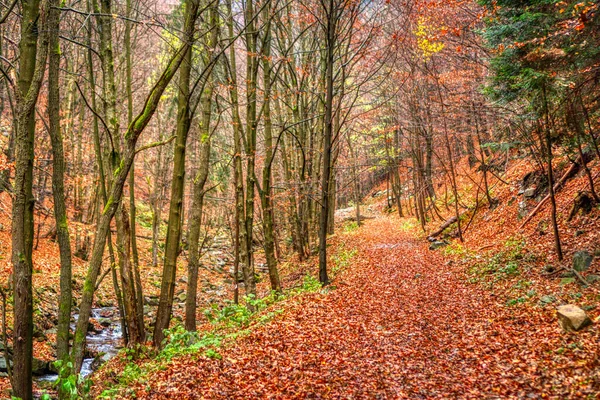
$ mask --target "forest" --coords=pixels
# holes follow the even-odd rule
[[[600,2],[596,0],[7,0],[0,4],[0,397],[14,399],[228,398],[593,399],[600,393],[600,308],[600,158]]]

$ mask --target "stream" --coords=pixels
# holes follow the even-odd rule
[[[122,340],[123,336],[118,311],[116,307],[93,308],[91,317],[97,321],[103,328],[101,331],[90,330],[86,336],[87,350],[87,354],[97,355],[96,358],[90,357],[83,360],[82,368],[80,374],[80,378],[85,377],[93,372],[98,367],[94,365],[94,359],[99,358],[99,363],[103,363],[115,356],[123,345]],[[36,377],[36,380],[41,381],[52,382],[56,380],[58,376],[56,373],[52,373]],[[79,314],[74,314],[71,329],[74,331]]]

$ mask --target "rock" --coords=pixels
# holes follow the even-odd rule
[[[590,284],[592,284],[596,282],[600,281],[600,276],[592,274],[585,277],[586,281]]]
[[[98,321],[98,323],[104,327],[108,327],[112,324],[112,320],[109,318],[99,318]]]
[[[528,216],[527,203],[524,201],[520,201],[518,204],[518,214],[519,220]]]
[[[576,237],[577,237],[581,236],[585,234],[585,231],[581,230],[577,230],[574,235]]]
[[[582,251],[578,251],[574,254],[573,259],[573,269],[579,272],[583,272],[587,270],[590,266],[593,258],[591,254],[587,251],[583,250]]]
[[[113,318],[115,315],[115,310],[113,309],[103,309],[99,312],[99,316],[103,318]]]
[[[46,336],[51,335],[56,335],[57,333],[57,328],[51,328],[45,331],[44,332],[44,333]]]
[[[545,305],[552,303],[556,301],[556,297],[555,297],[551,295],[544,295],[546,296],[542,296],[540,300],[540,305],[544,306]]]
[[[435,250],[444,247],[448,245],[448,243],[443,241],[436,241],[430,244],[432,245],[429,246],[429,250]]]
[[[32,374],[37,376],[42,375],[44,375],[48,373],[53,372],[50,368],[50,362],[41,360],[34,358],[33,357],[32,370]]]
[[[90,367],[91,367],[92,371],[96,371],[97,370],[105,363],[111,358],[109,354],[102,352],[96,355],[93,360]]]
[[[97,334],[102,332],[103,330],[103,326],[98,323],[99,322],[92,318],[91,317],[88,326],[88,332]]]
[[[572,331],[578,331],[592,324],[591,319],[587,315],[584,310],[574,305],[569,304],[567,305],[563,305],[558,307],[557,311],[557,315],[560,326],[567,332]]]
[[[3,354],[1,355],[0,356],[0,372],[7,372],[7,367],[6,360]],[[11,367],[13,365],[12,361],[11,363]]]
[[[536,192],[536,188],[532,187],[528,188],[523,191],[523,196],[527,198],[531,198],[535,197]]]
[[[177,297],[180,302],[183,303],[185,302],[187,297],[185,293],[180,293]]]
[[[144,298],[144,303],[149,306],[158,306],[159,304],[159,299],[156,297],[151,297],[147,296],[145,297]]]
[[[51,362],[45,361],[35,358],[33,358],[32,365],[32,374],[37,376],[55,372],[51,366]],[[7,368],[6,360],[3,355],[0,355],[0,373],[7,373]],[[11,361],[11,367],[13,364]]]
[[[96,305],[101,308],[112,307],[116,305],[109,299],[97,299],[96,301]]]

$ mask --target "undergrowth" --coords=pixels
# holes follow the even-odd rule
[[[526,251],[524,238],[519,237],[511,237],[503,244],[503,248],[499,251],[494,253],[486,260],[475,261],[468,269],[471,283],[482,282],[487,282],[492,288],[495,283],[513,277],[518,276],[523,272],[522,267],[533,260],[532,255]]]

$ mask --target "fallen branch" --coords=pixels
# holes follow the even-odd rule
[[[443,223],[438,230],[430,234],[429,237],[434,237],[438,236],[443,233],[444,230],[454,223],[457,222],[457,218],[458,217],[454,216],[450,218]]]
[[[589,282],[576,270],[572,268],[571,270],[574,274],[586,287],[589,286]]]
[[[562,267],[554,271],[550,272],[546,272],[542,274],[543,276],[547,277],[551,277],[556,275],[561,272],[566,270],[566,268]]]
[[[342,219],[343,222],[354,221],[356,221],[356,216],[348,216]],[[363,220],[374,219],[377,217],[371,216],[360,215],[360,219],[361,221]]]

